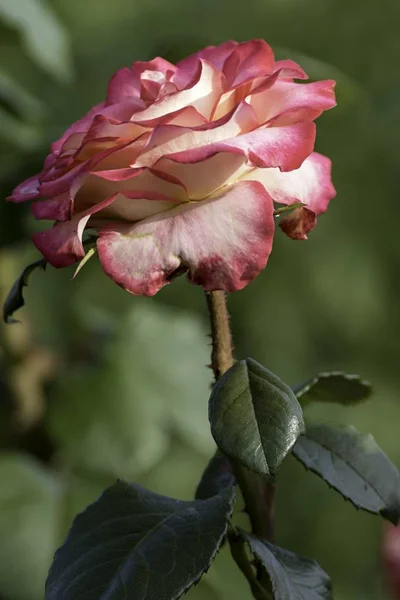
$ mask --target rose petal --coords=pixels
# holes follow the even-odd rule
[[[39,189],[39,185],[38,174],[29,178],[15,188],[12,193],[6,200],[13,202],[18,203],[38,198],[40,196]]]
[[[171,113],[163,114],[155,118],[143,119],[140,114],[136,122],[136,115],[133,115],[130,120],[134,123],[140,124],[142,127],[154,128],[160,125],[166,124],[170,124],[186,126],[198,126],[209,121],[208,119],[201,114],[192,106],[186,106]]]
[[[97,138],[129,138],[133,140],[137,138],[147,131],[147,128],[136,124],[131,121],[121,121],[102,115],[97,115],[94,119],[89,129],[84,138],[84,143]]]
[[[95,116],[100,113],[105,104],[106,103],[102,102],[93,107],[80,119],[71,125],[58,140],[51,145],[51,149],[52,153],[59,151],[62,147],[65,142],[72,134],[86,132],[89,128]]]
[[[209,46],[194,54],[189,56],[177,63],[177,70],[173,78],[174,84],[175,82],[179,89],[183,89],[192,80],[196,73],[201,59],[205,60],[215,66],[218,70],[222,72],[224,62],[234,49],[238,46],[238,42],[233,41],[229,41],[217,46]]]
[[[241,154],[235,154],[228,152],[219,152],[198,162],[183,164],[167,158],[162,158],[156,164],[158,171],[174,177],[181,181],[185,187],[188,198],[192,200],[202,200],[223,186],[236,181],[246,170],[246,158]]]
[[[335,82],[330,80],[304,84],[278,79],[274,85],[265,90],[261,87],[246,98],[255,111],[260,123],[271,123],[275,126],[288,125],[303,120],[314,120],[325,110],[332,108],[336,105],[334,90]]]
[[[316,225],[316,216],[325,212],[331,199],[337,194],[331,180],[331,161],[326,157],[314,152],[310,157],[305,160],[299,169],[285,173],[277,169],[257,169],[244,176],[243,180],[253,180],[261,182],[265,187],[275,202],[288,205],[300,202],[305,203],[305,207],[297,209],[280,221],[280,225],[287,235],[295,239],[307,239],[307,233]]]
[[[312,152],[315,140],[315,126],[311,121],[287,126],[263,128],[234,138],[200,147],[168,155],[165,157],[175,162],[183,164],[199,162],[221,152],[243,155],[250,166],[259,167],[278,167],[284,171],[297,169],[305,159]]]
[[[130,192],[118,193],[115,197],[114,201],[105,208],[100,211],[92,221],[96,227],[101,219],[103,227],[105,220],[122,220],[133,223],[170,209],[174,208],[179,204],[179,201],[172,201],[166,195],[140,191],[136,192]]]
[[[153,295],[169,282],[176,272],[187,269],[189,279],[194,283],[201,285],[207,290],[223,289],[231,292],[245,287],[264,267],[271,251],[274,228],[272,201],[262,185],[255,182],[241,182],[225,190],[218,196],[203,202],[183,205],[164,214],[144,220],[133,226],[125,225],[112,225],[100,231],[98,243],[99,258],[107,275],[124,288],[134,294]]]
[[[143,168],[133,169],[130,168],[126,169],[117,169],[94,172],[87,177],[74,204],[78,205],[80,201],[85,202],[85,196],[89,196],[88,203],[93,198],[100,198],[120,192],[132,192],[141,191],[146,193],[153,193],[162,194],[171,201],[184,202],[188,200],[186,190],[183,184],[175,178],[171,176],[157,171],[153,169]]]
[[[141,74],[146,71],[159,71],[165,73],[169,71],[172,76],[176,69],[174,65],[159,57],[150,61],[146,62],[140,61],[134,63],[131,68],[123,68],[117,71],[112,77],[108,87],[106,105],[116,104],[128,98],[140,98],[142,89],[141,82]]]
[[[69,220],[71,216],[72,199],[69,192],[64,192],[64,193],[53,198],[37,201],[32,204],[32,212],[35,218],[39,220],[44,219],[60,221],[64,221]]]
[[[259,124],[252,108],[246,103],[241,103],[231,114],[217,121],[205,124],[195,128],[187,128],[169,125],[161,126],[155,129],[151,135],[145,148],[136,159],[135,166],[153,166],[161,157],[180,152],[186,152],[192,149],[233,138],[254,129]]]
[[[82,238],[84,230],[92,214],[100,211],[113,202],[116,197],[111,197],[83,212],[77,214],[70,220],[57,223],[50,229],[33,234],[32,239],[35,245],[49,263],[56,268],[60,268],[69,266],[81,259],[86,254],[82,242]]]
[[[41,178],[39,189],[40,196],[47,197],[57,196],[69,190],[71,191],[71,196],[73,196],[82,184],[90,171],[100,164],[111,155],[130,146],[130,142],[124,142],[103,150],[84,162],[70,165],[70,169],[60,175],[47,173],[45,178]]]
[[[205,117],[208,119],[212,113],[216,103],[222,92],[221,74],[214,66],[201,59],[201,66],[199,74],[194,83],[191,87],[178,92],[174,94],[165,96],[160,100],[151,105],[146,109],[135,114],[134,122],[138,123],[164,116],[173,114],[185,107],[191,105]]]
[[[177,63],[177,70],[181,69],[191,73],[196,69],[200,59],[204,59],[212,64],[222,71],[223,66],[225,61],[232,52],[239,44],[235,41],[228,41],[216,46],[209,46],[189,56]]]
[[[285,216],[280,222],[279,225],[285,234],[292,239],[299,240],[307,240],[307,234],[316,226],[317,220],[317,216],[315,212],[305,207],[301,207],[293,210],[290,214]]]
[[[138,73],[134,73],[130,68],[125,67],[118,70],[112,77],[109,84],[107,94],[106,105],[118,103],[127,98],[140,98],[141,87],[140,82],[140,77]]]
[[[275,61],[274,72],[279,72],[279,78],[284,79],[298,79],[305,80],[310,78],[303,69],[295,62],[290,59]]]
[[[259,77],[264,77],[272,74],[274,66],[274,55],[270,46],[263,40],[252,40],[250,41],[241,43],[236,46],[224,63],[223,70],[226,80],[226,85],[227,89],[235,88],[240,86]]]

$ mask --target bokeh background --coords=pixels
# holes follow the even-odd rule
[[[398,236],[400,101],[400,2],[394,0],[134,0],[0,0],[0,196],[4,199],[16,184],[39,170],[50,142],[104,95],[108,79],[117,68],[161,55],[173,62],[204,46],[232,39],[265,38],[280,57],[297,59],[313,78],[336,78],[339,107],[318,120],[317,149],[333,158],[333,177],[339,194],[307,242],[293,242],[278,232],[269,266],[254,283],[229,298],[237,357],[253,356],[290,383],[298,383],[323,370],[337,369],[360,373],[374,383],[375,395],[367,404],[351,409],[315,405],[309,417],[353,423],[362,431],[371,431],[396,464],[400,465],[399,333],[400,251]],[[213,448],[205,413],[210,384],[208,327],[202,290],[180,279],[151,299],[134,298],[109,281],[93,259],[73,281],[71,270],[35,272],[26,291],[27,306],[19,314],[22,323],[0,329],[0,600],[40,600],[54,549],[60,544],[75,515],[118,476],[142,483],[157,492],[189,499]],[[304,555],[316,558],[333,579],[336,600],[380,600],[389,598],[381,572],[379,549],[382,532],[381,519],[357,511],[291,458],[287,460],[280,475],[277,508],[277,543]],[[28,239],[36,226],[25,207],[0,202],[0,294],[3,298],[23,267],[38,256]],[[187,596],[192,600],[250,600],[248,587],[223,550],[209,573]]]

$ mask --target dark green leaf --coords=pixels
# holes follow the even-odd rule
[[[305,383],[294,387],[293,389],[303,408],[311,402],[324,402],[339,403],[345,405],[353,405],[365,400],[370,396],[372,391],[371,384],[365,380],[361,379],[359,375],[352,374],[348,374],[341,372],[325,372],[319,374]]]
[[[28,280],[30,275],[35,269],[39,268],[46,269],[47,262],[43,259],[40,259],[26,267],[20,276],[13,285],[3,305],[3,319],[7,324],[19,322],[12,317],[15,311],[24,306],[25,303],[23,295],[23,288],[28,285]]]
[[[218,495],[206,500],[180,501],[153,493],[140,486],[119,481],[105,491],[101,497],[76,518],[65,543],[56,553],[46,584],[46,600],[122,600],[170,600],[177,599],[194,584],[209,567],[221,544],[231,515],[234,495],[233,488],[227,488]]]
[[[293,454],[307,468],[319,475],[330,485],[358,508],[374,513],[380,513],[386,518],[395,524],[400,520],[400,479],[399,472],[384,453],[378,446],[372,436],[359,433],[355,428],[350,426],[337,428],[326,425],[312,425],[307,427],[307,434],[299,438],[293,449]]]
[[[231,487],[235,485],[235,478],[234,476],[231,462],[229,458],[218,452],[217,452],[208,464],[201,478],[195,494],[196,499],[207,499],[219,493],[227,487]]]
[[[301,557],[289,551],[261,539],[249,533],[241,532],[242,537],[247,541],[252,552],[267,571],[271,581],[275,600],[330,600],[332,596],[332,585],[328,576],[315,561]]]
[[[299,435],[304,429],[304,424],[302,410],[292,390],[275,375],[252,359],[247,359],[237,363],[223,375],[213,388],[209,404],[209,417],[213,436],[220,449],[227,455],[236,459],[250,469],[264,475],[274,475],[285,457],[290,451]]]

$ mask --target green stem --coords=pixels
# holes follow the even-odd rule
[[[230,322],[225,293],[222,291],[216,291],[212,292],[206,292],[206,297],[211,326],[212,348],[211,367],[214,373],[216,382],[226,370],[227,371],[234,363],[232,341]]]
[[[241,571],[248,581],[254,598],[257,600],[270,600],[271,598],[269,593],[257,579],[255,571],[249,561],[246,551],[244,541],[236,533],[232,527],[228,532],[228,539],[232,556]]]
[[[271,483],[267,483],[257,474],[249,470],[236,461],[232,461],[235,476],[243,497],[253,533],[269,541],[273,541],[273,521],[275,486]],[[216,382],[234,363],[229,314],[227,307],[226,294],[222,291],[206,292],[207,304],[210,318],[212,341],[212,352],[211,365]],[[228,537],[232,555],[241,570],[247,578],[250,584],[255,599],[260,600],[270,597],[255,576],[255,572],[248,561],[243,541],[231,532]],[[263,579],[259,573],[259,579]]]

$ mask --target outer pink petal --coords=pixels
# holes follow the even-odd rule
[[[49,198],[60,195],[67,191],[71,191],[71,198],[74,197],[90,171],[94,169],[99,165],[104,165],[107,159],[112,155],[130,146],[130,142],[124,141],[116,145],[112,144],[110,148],[107,148],[97,153],[88,160],[70,166],[70,168],[61,175],[57,173],[46,173],[46,177],[42,178],[39,188],[40,196]],[[97,140],[101,144],[103,140]]]
[[[110,105],[116,103],[118,103],[127,98],[140,98],[141,87],[140,80],[140,76],[138,73],[134,73],[130,68],[124,67],[117,71],[112,77],[108,86],[106,105]]]
[[[94,117],[98,114],[100,114],[106,103],[101,102],[90,109],[83,118],[80,119],[71,125],[58,140],[51,145],[51,150],[53,153],[59,151],[62,147],[64,143],[68,138],[71,134],[86,132],[89,128],[92,122]]]
[[[275,61],[274,72],[279,71],[279,78],[284,79],[298,79],[305,80],[310,78],[306,73],[296,62],[286,58],[286,60]]]
[[[259,167],[279,167],[283,172],[299,168],[306,157],[310,155],[313,149],[315,140],[315,125],[309,121],[281,127],[269,127],[256,130],[238,137],[181,152],[170,154],[165,157],[175,162],[184,164],[202,161],[220,152],[243,155],[250,166]]]
[[[38,198],[40,196],[39,189],[39,185],[38,174],[29,178],[15,188],[12,193],[12,194],[6,199],[13,202],[18,203]]]
[[[131,227],[112,225],[100,231],[98,243],[99,256],[106,274],[131,293],[145,295],[154,295],[178,273],[187,270],[189,279],[194,283],[201,285],[207,290],[223,289],[229,291],[239,290],[247,285],[265,266],[271,251],[274,231],[273,208],[271,199],[261,184],[254,182],[241,182],[223,191],[219,196],[203,202],[183,205],[164,214],[147,219]]]
[[[298,169],[284,174],[278,169],[258,169],[245,176],[245,180],[256,180],[262,182],[275,202],[288,205],[300,202],[304,203],[305,207],[297,209],[281,220],[280,225],[288,236],[294,239],[307,239],[307,233],[316,225],[316,216],[325,212],[331,199],[337,194],[331,180],[331,159],[314,152]]]
[[[222,70],[225,61],[232,52],[238,45],[238,42],[234,41],[228,41],[216,46],[209,46],[194,54],[189,56],[177,63],[177,69],[180,69],[191,72],[196,68],[200,59],[206,60],[216,66],[220,70]]]
[[[225,61],[232,52],[238,45],[238,42],[234,41],[229,41],[217,46],[209,46],[177,63],[177,70],[173,78],[179,89],[182,89],[190,82],[197,71],[200,60],[201,58],[212,64],[221,72]]]
[[[226,78],[226,85],[227,89],[235,88],[260,77],[264,77],[272,74],[274,67],[274,55],[270,46],[263,40],[252,40],[250,41],[241,43],[236,46],[225,62],[223,68],[223,72]]]
[[[32,240],[47,261],[54,267],[59,268],[70,266],[85,256],[85,251],[82,242],[82,236],[88,221],[92,214],[100,211],[113,202],[116,197],[111,197],[102,202],[81,213],[75,215],[71,220],[57,223],[50,229],[37,233],[32,236]]]
[[[173,114],[185,107],[191,105],[206,118],[210,118],[216,103],[222,92],[222,84],[220,72],[211,64],[201,59],[201,68],[198,76],[192,86],[177,93],[165,96],[160,100],[151,105],[146,109],[135,114],[135,122],[138,123],[151,120],[166,115]]]
[[[248,101],[252,106],[261,122],[273,122],[274,125],[286,125],[302,120],[313,120],[319,116],[323,111],[331,108],[336,105],[334,90],[335,82],[331,80],[327,81],[321,81],[313,83],[303,84],[278,79],[274,85],[265,90],[261,86],[260,90],[256,90],[248,97]]]
[[[32,212],[35,218],[39,220],[43,219],[61,221],[69,220],[71,216],[72,199],[69,192],[64,192],[63,194],[49,199],[37,201],[32,204]]]

